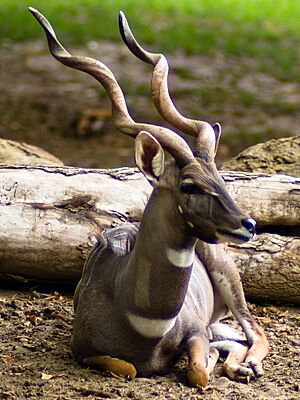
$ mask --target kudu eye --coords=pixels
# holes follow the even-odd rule
[[[186,182],[187,183],[182,183],[180,187],[181,192],[185,194],[198,194],[202,193],[201,189],[194,184],[189,182],[190,183]]]

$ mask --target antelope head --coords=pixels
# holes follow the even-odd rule
[[[89,74],[99,81],[107,91],[112,103],[112,113],[115,126],[122,132],[136,139],[135,146],[135,157],[137,166],[154,187],[157,192],[168,192],[168,204],[163,204],[165,208],[174,207],[173,213],[186,234],[210,243],[218,243],[227,241],[241,242],[250,240],[255,233],[255,222],[241,211],[236,205],[228,192],[222,179],[217,170],[214,160],[218,145],[221,132],[220,124],[211,125],[207,122],[185,118],[177,110],[170,99],[167,82],[168,72],[168,64],[166,59],[163,55],[150,53],[144,50],[136,41],[129,27],[124,14],[120,13],[120,31],[124,41],[130,50],[140,59],[153,65],[152,88],[154,103],[159,113],[170,123],[182,132],[196,137],[196,144],[193,152],[182,137],[167,128],[148,124],[135,122],[129,114],[123,93],[112,72],[101,62],[91,58],[79,56],[74,56],[67,52],[57,39],[54,31],[47,19],[35,9],[30,7],[30,11],[42,26],[46,34],[50,51],[55,58],[67,66],[80,70]],[[164,163],[164,150],[168,151],[174,159],[170,163]]]
[[[178,183],[173,188],[177,201],[178,210],[184,217],[192,234],[204,241],[215,243],[226,241],[241,242],[250,240],[255,233],[255,221],[242,213],[234,203],[226,188],[223,180],[217,170],[214,159],[218,146],[221,133],[221,126],[217,123],[212,126],[204,121],[189,119],[180,114],[174,105],[170,97],[168,87],[168,63],[164,55],[151,53],[143,49],[136,40],[129,26],[124,14],[120,11],[119,20],[119,25],[121,36],[129,49],[137,58],[154,66],[151,85],[154,104],[163,118],[182,132],[196,137],[196,142],[193,154],[193,158],[179,169]]]

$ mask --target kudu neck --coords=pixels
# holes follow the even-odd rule
[[[175,196],[170,188],[159,187],[154,189],[148,203],[143,216],[140,233],[153,237],[153,239],[157,238],[157,242],[176,249],[184,248],[186,249],[194,246],[197,240],[189,232],[187,224],[179,210],[177,201]],[[146,232],[143,232],[145,228]]]
[[[132,312],[148,318],[156,318],[163,319],[174,318],[179,313],[185,298],[191,274],[194,255],[194,247],[197,240],[188,234],[183,218],[180,214],[172,190],[165,188],[154,189],[145,210],[134,249],[126,273],[126,281],[134,285],[134,289],[127,297]]]

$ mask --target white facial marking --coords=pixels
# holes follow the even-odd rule
[[[151,319],[139,316],[129,311],[126,313],[129,321],[132,326],[137,332],[146,337],[151,338],[157,338],[162,337],[168,333],[172,329],[175,324],[177,317],[165,320],[161,319]]]
[[[178,209],[181,214],[183,214],[183,210],[181,206],[179,205],[178,204]]]
[[[187,224],[192,228],[194,228],[195,227],[193,223],[191,221],[187,221]]]
[[[194,260],[195,253],[194,251],[194,247],[190,249],[182,249],[176,250],[171,248],[167,249],[167,257],[170,263],[175,266],[181,268],[185,268],[189,267],[193,264]]]
[[[185,179],[182,183],[189,183],[194,184],[195,183],[193,179],[189,178]]]

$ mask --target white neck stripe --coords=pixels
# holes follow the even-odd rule
[[[189,267],[193,264],[194,260],[195,253],[194,251],[194,247],[191,249],[183,249],[177,250],[170,248],[168,248],[166,254],[168,259],[171,264],[177,267],[181,268],[185,268]]]
[[[177,317],[165,320],[161,319],[152,319],[139,316],[129,311],[128,310],[126,314],[130,323],[135,330],[139,333],[145,337],[150,338],[157,338],[162,337],[168,333],[172,329],[175,324]]]

